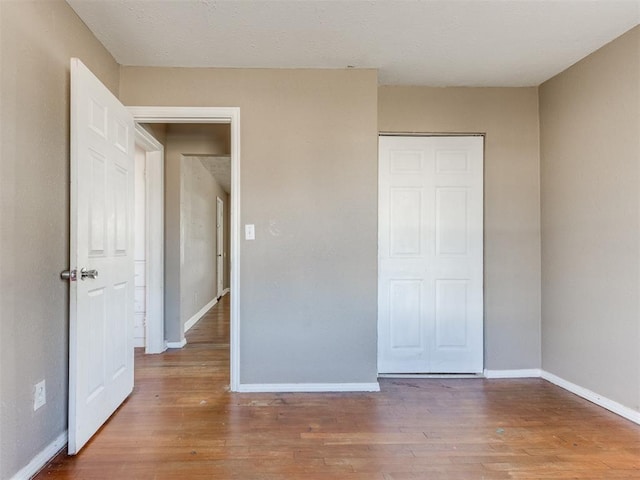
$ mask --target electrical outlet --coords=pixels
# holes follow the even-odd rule
[[[35,385],[34,392],[34,411],[46,404],[46,388],[45,379]]]

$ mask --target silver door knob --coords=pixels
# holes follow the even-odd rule
[[[90,270],[85,269],[87,268],[82,268],[80,272],[81,276],[81,280],[85,280],[87,278],[95,279],[98,275],[98,271],[94,269]]]
[[[74,268],[74,270],[66,270],[61,272],[60,276],[62,280],[76,281],[77,279],[77,272]]]

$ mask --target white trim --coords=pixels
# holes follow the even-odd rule
[[[141,348],[146,346],[145,343],[145,339],[144,339],[141,337],[134,337],[133,344],[135,349],[136,348]]]
[[[541,377],[541,369],[525,369],[503,370],[491,370],[485,369],[484,374],[485,378],[491,379],[508,378],[537,378]]]
[[[231,132],[231,232],[231,256],[230,267],[231,283],[230,287],[234,292],[231,301],[230,336],[230,391],[238,391],[240,386],[240,248],[240,210],[241,206],[240,175],[240,108],[236,107],[157,107],[135,106],[128,107],[136,122],[143,123],[229,123]]]
[[[184,347],[187,343],[186,338],[184,338],[179,342],[166,342],[166,348],[173,349],[180,349]]]
[[[15,474],[10,480],[25,480],[33,477],[56,455],[64,448],[68,440],[68,431],[65,430],[40,452],[24,467]]]
[[[135,143],[145,150],[145,183],[146,187],[145,210],[145,244],[145,277],[146,281],[145,298],[146,305],[145,338],[144,344],[134,346],[144,346],[146,354],[161,353],[166,349],[166,345],[164,333],[164,180],[164,147],[148,132],[136,122],[135,129]]]
[[[224,263],[225,259],[224,250],[224,200],[217,196],[216,197],[216,285],[217,291],[216,295],[218,298],[222,297],[224,288]],[[221,222],[219,222],[219,216],[223,216]]]
[[[308,383],[274,384],[240,384],[237,391],[249,393],[268,392],[380,392],[380,385],[376,382],[371,383]]]
[[[214,298],[203,307],[195,314],[191,318],[185,322],[184,327],[184,334],[188,331],[217,303],[217,298]]]
[[[224,296],[230,292],[230,288],[226,288],[222,291],[222,295],[220,296]]]
[[[395,373],[379,373],[377,378],[402,379],[471,379],[484,378],[484,375],[482,373],[474,374],[473,373],[467,374],[440,374],[418,373],[411,374]]]
[[[559,377],[546,371],[542,370],[541,373],[542,378],[560,387],[585,399],[608,410],[629,420],[640,425],[640,412],[625,406],[615,401]]]

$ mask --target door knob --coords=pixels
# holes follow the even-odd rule
[[[76,281],[77,279],[77,272],[74,268],[74,270],[66,270],[61,272],[60,275],[61,279],[66,280],[72,281]]]
[[[80,272],[81,276],[81,280],[85,280],[87,278],[95,279],[98,275],[98,271],[94,269],[90,270],[85,269],[87,268],[82,268]]]

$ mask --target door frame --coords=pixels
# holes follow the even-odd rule
[[[164,333],[164,179],[164,147],[153,136],[136,122],[135,127],[135,144],[145,150],[145,289],[145,354],[161,353],[166,350],[166,341]]]
[[[129,110],[133,116],[136,123],[213,123],[230,124],[231,138],[231,182],[230,205],[231,210],[230,229],[230,286],[231,292],[230,311],[230,391],[238,391],[240,384],[240,240],[240,145],[240,107],[174,107],[130,106]],[[157,204],[157,194],[161,193],[164,202],[164,169],[159,169],[158,174],[162,176],[162,188],[153,187],[154,197],[148,200],[153,204]],[[164,244],[164,233],[156,238]],[[154,182],[148,177],[148,185]]]
[[[482,243],[482,298],[483,306],[482,313],[483,333],[482,350],[483,362],[482,372],[486,372],[485,365],[486,347],[485,349],[486,337],[484,330],[486,327],[486,322],[485,307],[486,305],[484,281],[486,272],[485,267],[485,247],[484,234],[486,229],[485,216],[485,198],[486,140],[486,133],[476,132],[427,132],[405,131],[378,131],[378,142],[381,137],[483,137],[482,163],[483,212]],[[484,373],[460,374],[437,374],[423,373],[409,374],[379,373],[379,357],[380,353],[378,347],[376,361],[378,377],[395,378],[441,378],[449,376],[453,378],[476,378]],[[377,210],[378,218],[380,214],[380,200],[379,196],[380,182],[380,171],[378,171],[377,180],[378,197]],[[377,263],[378,276],[377,280],[379,285],[380,267],[379,242],[378,240]],[[377,305],[379,309],[380,292],[378,285],[377,290]],[[380,326],[378,315],[377,324],[377,329],[378,335]],[[377,234],[379,240],[380,230],[380,226],[378,223]],[[380,161],[379,152],[378,153],[378,170]]]
[[[216,281],[217,297],[219,298],[223,296],[224,292],[224,200],[217,196],[216,197]],[[219,255],[223,255],[221,259],[219,259]]]

